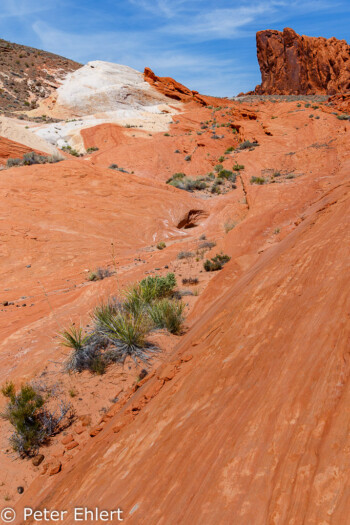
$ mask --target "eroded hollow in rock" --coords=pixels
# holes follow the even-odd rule
[[[179,229],[187,229],[196,227],[200,225],[201,220],[202,220],[208,216],[208,213],[203,210],[190,210],[180,221],[177,225],[178,230]]]

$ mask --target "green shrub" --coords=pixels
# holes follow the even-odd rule
[[[168,180],[166,183],[180,189],[187,191],[201,190],[206,189],[207,185],[203,179],[204,178],[194,179],[187,177],[183,174],[176,174]]]
[[[6,166],[9,168],[16,166],[18,166],[22,165],[22,160],[19,158],[9,158],[8,160],[7,158]]]
[[[108,359],[113,362],[118,362],[123,364],[128,356],[132,358],[137,365],[141,361],[146,364],[149,359],[156,349],[146,341],[146,337],[149,332],[151,327],[147,317],[141,314],[137,315],[120,309],[117,313],[101,322],[97,324],[96,329],[97,333],[108,341],[112,345],[112,349],[107,352]]]
[[[157,248],[158,250],[162,250],[166,248],[166,246],[165,242],[162,241],[157,244]]]
[[[244,170],[245,166],[244,168],[244,165],[240,165],[236,162],[233,166],[233,171],[239,171]]]
[[[95,281],[102,280],[112,275],[111,271],[107,268],[104,268],[98,267],[96,270],[89,273],[88,278],[89,281]]]
[[[261,185],[265,184],[266,181],[265,178],[260,177],[252,176],[250,180],[250,183],[253,184]]]
[[[238,148],[241,150],[249,149],[254,148],[260,145],[259,144],[258,142],[250,142],[248,139],[240,144]]]
[[[177,258],[178,259],[183,259],[192,258],[194,256],[193,252],[186,251],[182,251],[178,253]]]
[[[9,399],[5,412],[0,415],[4,418],[9,421],[14,428],[14,432],[10,438],[10,442],[14,450],[22,456],[33,455],[39,448],[44,443],[59,430],[65,418],[70,419],[74,416],[69,405],[61,403],[60,407],[60,411],[58,415],[50,412],[44,406],[45,400],[42,394],[33,385],[27,384],[23,385],[17,393],[13,383],[6,384],[2,389],[2,394]]]
[[[91,153],[99,150],[99,148],[97,147],[89,147],[86,151],[88,152],[86,153]]]
[[[345,120],[350,120],[350,116],[346,114],[340,114],[342,115],[337,115],[337,119],[340,120],[344,121]]]
[[[224,170],[219,171],[218,176],[218,178],[229,180],[233,182],[237,181],[236,180],[236,173],[235,175],[232,171],[223,169]]]
[[[232,152],[233,150],[234,152],[234,147],[232,146],[228,148],[227,149],[225,152],[225,154],[228,154]]]
[[[203,268],[204,266],[205,271],[209,272],[210,271],[217,271],[222,269],[225,263],[226,264],[230,259],[231,258],[227,255],[222,254],[218,254],[210,260],[208,258],[203,264]]]
[[[60,341],[63,346],[76,350],[80,350],[84,345],[88,341],[89,337],[88,335],[83,335],[83,331],[82,327],[76,327],[75,325],[71,325],[68,329],[63,330],[60,336]]]
[[[80,156],[79,152],[71,147],[72,146],[67,145],[62,147],[62,151],[66,152],[73,156],[78,157]]]
[[[149,276],[140,282],[141,295],[144,301],[148,303],[155,299],[159,299],[164,297],[170,294],[176,286],[176,281],[174,273],[168,273],[165,277],[159,276],[154,276],[156,277]]]
[[[185,307],[184,303],[179,301],[166,299],[162,299],[152,305],[149,313],[155,327],[160,329],[165,328],[171,333],[176,334],[180,332],[184,319],[183,313]]]
[[[222,170],[223,170],[223,166],[222,164],[218,164],[214,167],[214,171],[218,173],[219,172]]]
[[[225,159],[225,157],[224,156],[220,156],[218,160],[219,163],[222,163]]]

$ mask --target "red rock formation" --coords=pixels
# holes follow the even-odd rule
[[[160,92],[170,98],[183,102],[189,102],[194,101],[198,102],[203,105],[208,105],[204,98],[199,95],[197,91],[193,91],[171,78],[169,77],[157,77],[151,69],[146,67],[144,71],[144,79],[151,85]]]
[[[274,30],[259,31],[256,36],[257,44],[257,54],[262,77],[262,84],[257,86],[255,90],[255,94],[333,94],[350,90],[350,47],[345,40],[338,40],[333,37],[329,39],[303,36],[298,35],[293,29],[286,28],[281,32]]]
[[[328,109],[331,111],[338,110],[344,112],[348,114],[350,113],[350,93],[348,94],[340,94],[329,97],[328,101],[329,107]]]

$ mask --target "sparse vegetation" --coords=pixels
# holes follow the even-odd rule
[[[78,157],[80,156],[79,152],[73,148],[69,145],[66,145],[61,148],[64,152],[68,153],[73,156]]]
[[[130,357],[137,365],[141,362],[145,364],[158,349],[147,341],[147,335],[153,330],[159,328],[166,328],[173,333],[178,333],[183,320],[184,305],[175,299],[173,291],[176,285],[175,274],[169,273],[165,276],[147,277],[124,292],[124,302],[118,302],[114,299],[97,307],[92,315],[94,326],[89,334],[83,334],[82,328],[71,327],[61,334],[61,344],[73,350],[66,363],[65,367],[68,372],[80,372],[87,369],[96,374],[103,374],[110,363],[124,363],[126,358]]]
[[[243,166],[245,165],[241,165],[236,162],[233,166],[233,171],[238,171],[238,172],[242,170],[244,170],[245,167]]]
[[[17,392],[13,383],[9,382],[2,389],[2,394],[9,400],[5,410],[1,415],[4,419],[8,420],[14,428],[14,432],[10,438],[10,443],[13,449],[21,456],[30,456],[36,453],[40,446],[48,441],[50,437],[56,434],[64,426],[68,425],[73,417],[73,413],[70,405],[60,402],[57,413],[50,412],[45,405],[47,400],[35,385],[27,384],[22,385],[19,391]]]
[[[187,251],[182,251],[178,253],[177,258],[178,259],[185,259],[192,258],[194,256],[193,252]]]
[[[95,281],[102,280],[112,275],[111,271],[107,268],[103,268],[99,267],[94,271],[91,271],[88,276],[88,280],[91,281]]]
[[[165,242],[162,241],[157,244],[157,248],[158,250],[162,250],[166,248],[166,246]]]
[[[230,260],[230,256],[223,254],[217,254],[217,255],[209,260],[208,258],[203,264],[204,269],[208,272],[213,271],[217,271],[222,269],[224,265],[225,264]]]
[[[55,154],[50,156],[46,156],[40,155],[34,152],[29,152],[24,154],[22,159],[18,158],[11,158],[7,159],[6,167],[9,168],[16,166],[26,166],[36,164],[56,163],[65,159],[59,154]]]
[[[250,183],[253,184],[261,185],[265,184],[266,181],[265,178],[262,177],[252,176],[250,180]]]
[[[248,140],[242,142],[238,147],[239,150],[252,149],[260,145],[259,144],[258,142],[252,142]]]
[[[181,301],[174,300],[170,300],[165,298],[153,304],[150,310],[150,316],[153,322],[155,327],[160,329],[165,328],[171,333],[176,334],[180,332],[184,319],[183,313],[185,306]]]
[[[87,153],[91,153],[99,150],[99,148],[97,147],[90,147],[86,149]]]

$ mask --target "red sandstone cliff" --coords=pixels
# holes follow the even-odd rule
[[[255,90],[255,94],[333,94],[350,90],[350,47],[345,40],[338,40],[333,37],[329,39],[303,36],[298,35],[293,29],[286,28],[281,32],[274,30],[259,31],[256,36],[257,44],[257,55],[262,77],[262,84],[257,86]]]

